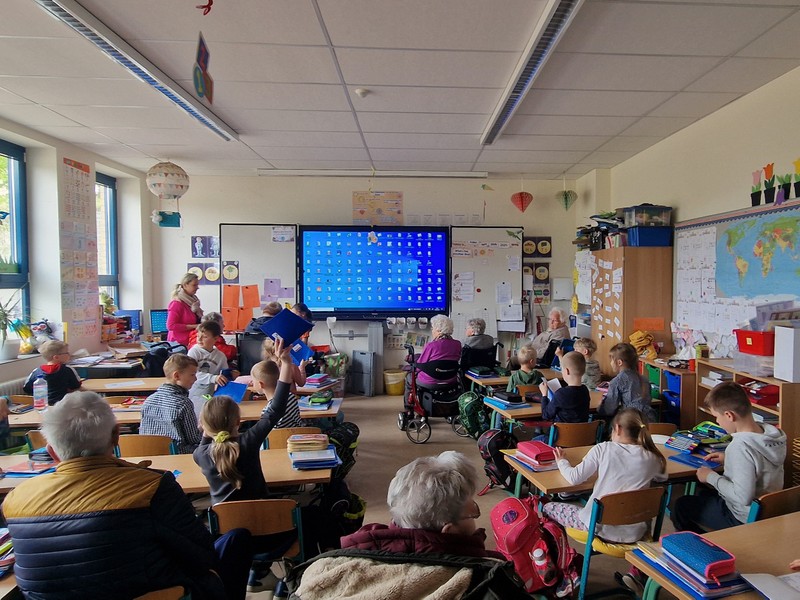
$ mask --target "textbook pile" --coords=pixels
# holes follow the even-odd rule
[[[298,400],[298,405],[301,410],[328,410],[331,406],[333,398],[333,393],[330,389],[325,391],[316,391],[313,395],[300,397]]]
[[[544,471],[554,470],[558,469],[555,458],[554,449],[550,446],[542,442],[536,441],[526,441],[519,443],[516,449],[516,453],[510,455],[513,459],[527,469],[540,472]]]
[[[317,388],[322,387],[330,383],[330,378],[328,374],[324,373],[319,373],[307,377],[304,387],[313,388]]]
[[[295,452],[324,450],[328,448],[329,444],[329,439],[327,434],[296,434],[289,437],[287,441],[287,449],[290,453]]]
[[[3,527],[0,531],[0,578],[10,571],[11,571],[15,562],[15,557],[13,547],[13,543],[8,529]]]
[[[334,445],[330,444],[327,448],[320,450],[289,451],[289,455],[292,467],[297,470],[326,469],[332,469],[340,466],[342,462],[336,453]]]

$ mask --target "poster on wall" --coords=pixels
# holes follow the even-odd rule
[[[233,284],[239,283],[239,261],[223,261],[222,266],[222,271],[223,282]]]
[[[545,305],[550,304],[551,297],[550,280],[550,272],[548,263],[535,262],[533,265],[533,300],[535,304],[540,304]]]
[[[219,258],[220,248],[219,236],[190,236],[191,256],[193,258]]]
[[[530,237],[523,237],[523,259],[536,258],[552,258],[552,238],[548,236]]]
[[[352,195],[352,204],[353,212],[352,219],[353,225],[365,225],[386,226],[403,225],[403,192],[393,191],[354,191]]]

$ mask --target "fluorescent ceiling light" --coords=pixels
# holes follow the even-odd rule
[[[481,137],[481,144],[491,144],[501,134],[525,96],[563,34],[571,22],[584,0],[549,0],[548,4],[535,28],[523,54],[510,80]]]
[[[114,32],[74,0],[33,0],[51,15],[71,28],[138,78],[155,89],[197,121],[227,141],[238,140],[238,134],[204,105],[190,95]]]
[[[316,170],[264,169],[257,169],[257,175],[262,176],[304,176],[327,177],[404,177],[427,178],[488,178],[488,172],[459,172],[437,171],[384,171],[362,170],[330,170],[320,169]]]

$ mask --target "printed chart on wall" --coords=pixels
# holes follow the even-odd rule
[[[673,332],[677,349],[692,346],[696,343],[708,343],[714,357],[728,357],[737,346],[732,330],[756,316],[756,305],[772,302],[797,300],[800,296],[800,205],[793,203],[788,206],[753,209],[680,223],[676,227],[676,308]]]
[[[261,315],[262,307],[272,301],[293,305],[296,300],[296,225],[276,224],[222,224],[220,226],[220,258],[221,262],[220,277],[221,309],[225,322],[225,329],[231,331],[243,331],[253,317]]]
[[[94,185],[90,166],[64,157],[63,161],[64,193],[63,214],[59,229],[60,258],[61,262],[61,295],[62,317],[66,325],[66,339],[76,348],[80,348],[86,339],[93,341],[99,339],[97,230]]]
[[[496,337],[498,331],[525,331],[522,310],[522,228],[513,227],[453,227],[451,245],[452,273],[452,299],[451,316],[454,321],[454,338],[464,341],[467,321],[472,318],[483,318],[486,322],[486,333]]]

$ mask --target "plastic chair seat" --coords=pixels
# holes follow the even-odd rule
[[[625,554],[637,548],[638,542],[629,543],[613,542],[594,537],[592,544],[592,551],[618,558],[625,558]],[[588,538],[588,531],[566,527],[565,529],[568,536],[572,539],[580,543],[585,545]],[[639,541],[649,542],[654,540],[649,534]]]

